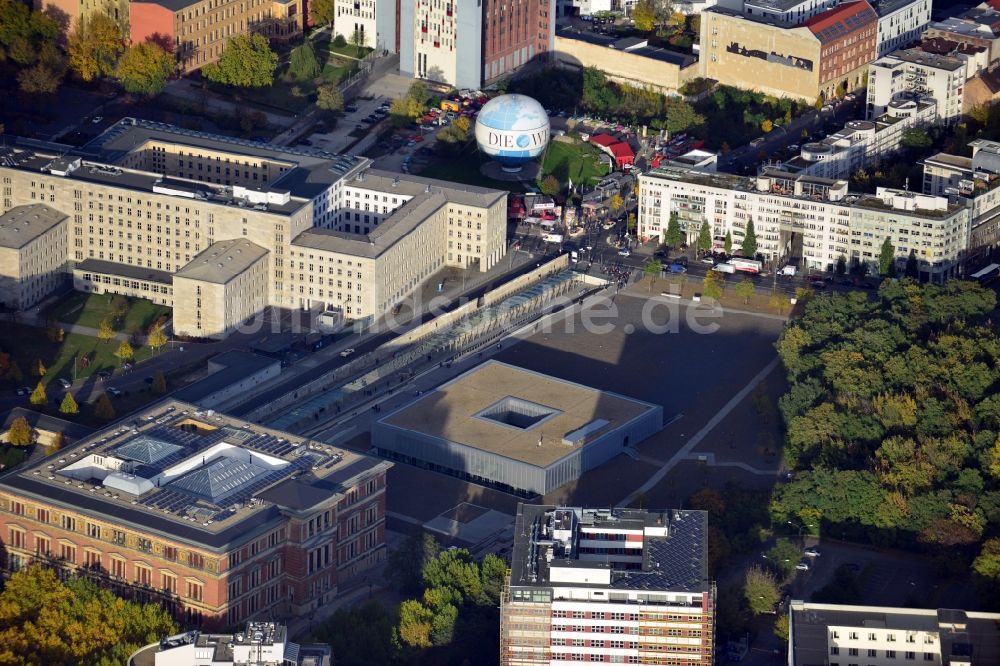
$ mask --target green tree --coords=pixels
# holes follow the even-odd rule
[[[313,23],[319,25],[325,24],[332,28],[336,14],[336,4],[335,0],[312,0],[309,4],[310,12]]]
[[[682,234],[679,223],[679,218],[678,213],[671,211],[666,232],[664,238],[664,243],[672,249],[676,249],[680,244],[682,240]]]
[[[691,104],[680,98],[670,97],[664,102],[664,112],[666,116],[665,129],[672,135],[680,132],[684,132],[702,126],[705,122],[705,117],[697,112]]]
[[[735,288],[735,291],[738,296],[743,299],[744,304],[748,304],[750,299],[755,295],[755,286],[752,280],[748,278],[744,278]]]
[[[555,176],[550,174],[546,176],[538,185],[540,191],[544,194],[549,196],[553,196],[559,193],[561,189],[561,186],[558,180]]]
[[[648,283],[649,291],[651,292],[656,279],[662,273],[662,266],[658,259],[651,258],[643,265],[643,272],[649,279],[649,285]]]
[[[744,597],[751,612],[755,615],[774,612],[780,597],[777,580],[772,572],[755,565],[750,567],[746,573],[744,583]]]
[[[906,278],[907,277],[915,279],[919,277],[919,264],[917,259],[915,250],[911,249],[906,262],[905,271]]]
[[[343,110],[344,106],[344,98],[337,84],[331,83],[324,83],[317,88],[317,99],[316,103],[317,107],[329,112],[339,112]]]
[[[33,374],[38,377],[44,377],[47,372],[47,368],[41,358],[37,359],[33,369]]]
[[[152,96],[162,92],[175,66],[173,56],[157,44],[150,42],[142,42],[131,45],[118,62],[116,75],[125,90],[130,93],[147,96]]]
[[[142,604],[125,600],[87,580],[72,577],[65,582],[59,580],[56,570],[36,564],[12,574],[0,596],[0,642],[6,654],[18,656],[12,663],[39,664],[123,664],[138,648],[178,631],[166,610],[154,603]]]
[[[843,255],[839,255],[836,262],[835,271],[837,275],[841,276],[845,275],[847,270],[847,266],[846,257]]]
[[[24,416],[19,416],[12,421],[6,434],[7,443],[13,446],[28,446],[32,444],[36,441],[36,434]]]
[[[895,262],[895,249],[892,244],[890,238],[886,236],[881,247],[879,258],[879,274],[884,277],[889,275]]]
[[[799,548],[788,539],[782,538],[776,540],[775,545],[766,552],[765,555],[768,562],[782,577],[787,577],[795,570],[794,567],[801,555]]]
[[[782,614],[775,620],[774,633],[777,638],[784,642],[788,642],[790,625],[788,614]]]
[[[990,538],[983,545],[978,556],[974,560],[972,567],[976,573],[985,578],[995,580],[1000,580],[1000,538]]]
[[[933,140],[925,129],[919,128],[911,128],[904,131],[901,141],[901,145],[905,148],[917,150],[923,150],[929,148],[933,144]]]
[[[106,14],[94,12],[81,18],[75,31],[70,34],[67,49],[69,66],[81,79],[88,82],[100,77],[109,77],[113,75],[119,59],[126,50],[126,43],[119,24]]]
[[[697,249],[701,252],[707,254],[712,250],[712,234],[710,225],[707,221],[703,221],[699,233],[697,244]]]
[[[505,561],[492,553],[488,553],[481,562],[480,569],[483,593],[488,604],[493,605],[499,604],[500,598],[506,579],[508,572],[508,568]]]
[[[161,323],[157,322],[149,328],[147,339],[147,343],[154,351],[158,351],[167,344],[168,340]]]
[[[356,28],[352,33],[350,37],[350,43],[356,47],[360,48],[367,46],[367,37],[365,32],[359,28]]]
[[[106,393],[105,393],[100,396],[95,405],[94,410],[94,416],[104,421],[111,421],[116,417],[116,413],[110,399]]]
[[[135,354],[134,348],[132,346],[127,340],[121,342],[114,355],[124,362],[134,358]]]
[[[721,296],[723,292],[723,287],[722,278],[718,272],[710,270],[706,274],[703,279],[702,292],[703,297],[718,300]]]
[[[42,381],[39,381],[30,397],[30,403],[33,405],[39,406],[47,404],[47,396],[46,389]]]
[[[420,592],[424,567],[437,556],[440,551],[440,546],[430,533],[422,531],[411,535],[396,549],[391,550],[388,556],[387,577],[393,585],[402,595],[413,595]]]
[[[847,92],[846,87],[842,82],[836,86],[835,92],[835,96],[839,99],[843,99]]]
[[[634,7],[631,15],[636,29],[641,32],[651,32],[655,28],[657,17],[657,10],[652,0],[639,0]]]
[[[727,231],[724,240],[724,251],[727,256],[732,255],[733,245],[733,241],[731,231]]]
[[[817,98],[813,104],[814,109],[818,111],[821,110],[825,103],[823,96],[821,95],[817,97]],[[803,132],[806,135],[808,135],[808,131],[804,129]]]
[[[64,396],[59,409],[60,413],[67,415],[76,415],[79,411],[79,407],[72,393],[67,392]]]
[[[228,38],[225,48],[218,62],[208,64],[202,68],[202,75],[210,81],[235,87],[252,88],[268,87],[273,84],[274,74],[278,61],[277,55],[272,51],[265,36],[257,34],[242,34]]]
[[[433,612],[417,600],[408,599],[402,602],[399,607],[399,637],[408,646],[419,648],[426,648],[432,645],[431,635],[434,616]]]
[[[111,323],[108,319],[104,318],[100,322],[97,334],[98,339],[103,342],[108,342],[115,338],[115,333]]]
[[[298,81],[310,81],[320,75],[322,69],[311,41],[307,38],[301,45],[292,50],[289,61],[289,74]]]
[[[741,251],[744,257],[751,258],[757,257],[756,256],[758,248],[753,220],[752,219],[748,219],[744,237],[741,247]]]
[[[773,122],[769,119],[764,119],[761,123],[760,128],[765,134],[769,133],[773,130],[774,126]]]
[[[163,371],[157,371],[154,376],[154,380],[151,386],[151,390],[156,394],[162,395],[166,393],[167,389],[167,384],[165,375]]]

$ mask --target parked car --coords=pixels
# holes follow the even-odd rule
[[[622,249],[618,252],[619,256],[626,257],[630,257],[631,253],[630,249],[626,247]]]
[[[804,550],[804,554],[809,557],[820,557],[820,552],[814,547],[809,547]]]
[[[61,388],[67,389],[71,388],[72,384],[70,381],[64,378],[59,378],[57,379],[58,383],[63,387]]]
[[[712,256],[708,255],[703,257],[699,260],[700,262],[701,263],[714,266],[715,262],[715,260]]]
[[[21,396],[28,396],[32,393],[32,389],[28,387],[23,387],[16,390],[16,395]]]
[[[97,373],[97,376],[101,382],[106,381],[111,377],[111,372],[107,371],[101,371]]]
[[[341,357],[348,357],[354,354],[356,349],[352,348],[348,348],[341,351],[340,354]]]
[[[803,560],[796,564],[795,569],[802,571],[808,571],[810,567],[808,562]]]
[[[344,111],[348,113],[352,113],[357,112],[358,108],[356,105],[350,104],[351,105],[345,105],[344,110]]]
[[[114,387],[109,387],[105,390],[109,395],[115,398],[121,397],[122,393],[120,390]]]
[[[154,382],[154,378],[151,376],[146,376],[143,381],[147,384],[151,384],[150,385]]]

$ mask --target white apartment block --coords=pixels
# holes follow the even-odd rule
[[[874,4],[878,17],[877,56],[881,57],[899,49],[904,48],[919,41],[922,34],[930,23],[932,8],[932,0],[882,0]]]
[[[949,124],[959,121],[963,111],[963,92],[966,79],[966,63],[962,59],[928,53],[918,49],[910,49],[894,52],[877,60],[869,65],[867,97],[867,119],[874,119],[886,113],[891,102],[909,94],[932,97],[936,101],[937,117],[940,122]]]
[[[849,120],[842,129],[819,141],[804,144],[800,150],[800,154],[782,163],[781,169],[790,173],[833,179],[848,178],[859,169],[870,165],[900,150],[904,133],[909,129],[933,124],[937,120],[936,103],[932,98],[908,99],[902,94],[889,103],[886,113],[875,120]]]
[[[939,281],[956,275],[970,243],[971,209],[963,202],[881,187],[874,196],[848,193],[848,181],[797,175],[769,168],[755,178],[660,167],[640,176],[639,236],[646,239],[663,237],[672,213],[676,213],[690,240],[696,238],[703,222],[708,222],[715,238],[731,233],[734,248],[740,248],[748,222],[752,219],[760,255],[773,265],[796,259],[801,267],[831,271],[839,257],[876,267],[883,240],[888,237],[895,248],[897,261],[903,262],[914,249],[923,279]]]
[[[601,12],[608,12],[612,11],[613,7],[611,0],[558,0],[556,4],[557,15],[560,17],[573,16],[592,16],[596,13]]]
[[[626,664],[670,664],[678,666],[712,666],[716,587],[707,574],[707,513],[699,511],[675,511],[663,514],[631,509],[596,510],[519,504],[510,572],[501,600],[501,666],[541,666],[600,662]]]
[[[487,270],[502,258],[506,249],[506,192],[371,170],[369,160],[242,141],[126,118],[88,146],[86,156],[67,155],[64,146],[47,151],[16,146],[0,154],[1,214],[21,206],[44,203],[65,217],[56,226],[66,237],[60,262],[80,289],[148,298],[173,307],[175,332],[200,337],[221,337],[266,307],[336,312],[349,321],[372,321],[418,289],[434,273],[448,267]],[[19,274],[5,262],[0,268],[2,277],[12,278]]]
[[[789,666],[811,666],[815,664],[826,664],[830,666],[848,666],[855,664],[869,666],[898,666],[906,664],[934,666],[975,666],[1000,663],[1000,614],[975,612],[953,609],[921,609],[808,603],[793,599],[789,609]]]
[[[802,24],[814,16],[840,4],[840,0],[746,0],[743,4],[743,14],[750,16],[782,26],[796,26]]]
[[[977,139],[969,143],[973,150],[972,158],[941,153],[926,159],[923,164],[924,170],[923,190],[925,194],[961,197],[971,209],[972,224],[970,252],[984,255],[1000,244],[1000,143],[983,139]]]
[[[335,34],[343,36],[348,42],[353,42],[356,34],[360,45],[381,51],[396,52],[396,5],[394,1],[386,0],[335,0],[335,17],[333,27]]]

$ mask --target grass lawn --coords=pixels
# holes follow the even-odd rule
[[[347,56],[351,58],[360,59],[364,57],[374,49],[367,47],[361,47],[351,44],[347,44],[342,47],[338,47],[331,43],[329,47],[330,54],[337,54]]]
[[[571,177],[574,184],[592,184],[598,181],[608,173],[598,160],[599,150],[590,144],[582,142],[578,143],[570,143],[559,141],[551,141],[544,155],[542,166],[543,175],[554,175],[564,186]]]
[[[79,292],[73,292],[52,306],[45,312],[45,316],[65,324],[75,324],[97,329],[101,321],[110,317],[110,305],[113,295],[109,294],[90,294]],[[158,317],[170,315],[171,309],[144,299],[129,298],[129,308],[120,331],[138,330],[145,333]]]
[[[3,383],[12,388],[23,386],[33,387],[39,379],[33,374],[39,358],[48,370],[42,380],[47,386],[60,377],[73,379],[73,358],[81,359],[86,355],[90,360],[88,367],[82,367],[82,363],[77,363],[76,378],[83,378],[101,370],[111,370],[120,366],[120,361],[114,354],[120,343],[114,341],[103,343],[95,337],[75,334],[66,334],[62,342],[51,342],[43,329],[4,321],[0,323],[0,350],[9,353],[22,372],[24,380],[17,382],[3,379]],[[136,350],[135,357],[138,362],[151,357],[151,351],[147,346]]]

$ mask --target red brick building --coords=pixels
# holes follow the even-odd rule
[[[39,462],[0,479],[0,535],[7,551],[7,567],[13,571],[35,561],[45,561],[68,571],[82,571],[109,584],[164,602],[189,625],[230,626],[252,619],[278,619],[307,613],[335,598],[339,584],[385,558],[385,480],[391,464],[209,412],[173,400],[155,404],[126,425],[109,427]]]
[[[187,73],[218,60],[223,50],[227,39],[238,34],[257,33],[277,41],[285,41],[302,36],[305,19],[304,0],[133,0],[129,5],[130,35],[132,42],[153,41],[175,53],[180,71]]]
[[[864,0],[847,2],[817,15],[805,23],[821,44],[820,73],[819,77],[821,91],[827,99],[831,98],[841,86],[845,92],[860,88],[869,63],[876,59],[877,51],[878,15],[869,3]]]

